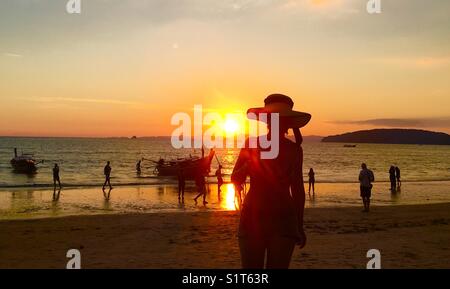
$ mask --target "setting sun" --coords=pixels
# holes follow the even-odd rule
[[[237,132],[240,128],[240,127],[237,121],[233,119],[227,119],[224,124],[223,126],[223,130],[227,133],[229,134],[233,134]]]

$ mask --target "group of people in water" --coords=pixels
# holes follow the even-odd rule
[[[195,203],[197,203],[198,198],[203,197],[203,204],[205,205],[209,203],[206,201],[207,191],[205,177],[203,174],[196,174],[194,178],[198,194],[194,199]],[[104,194],[106,187],[109,187],[109,191],[105,198],[109,199],[110,192],[113,188],[111,184],[111,175],[112,169],[110,161],[107,161],[103,171],[105,179],[102,188]],[[180,202],[184,202],[184,197],[186,185],[186,179],[184,170],[180,167],[177,178],[178,178],[178,198]],[[53,179],[54,191],[55,193],[58,185],[59,189],[58,196],[62,187],[60,179],[60,169],[59,165],[55,162],[53,169]],[[219,198],[220,200],[221,187],[224,183],[222,171],[222,167],[220,164],[214,175],[217,177],[218,191]],[[136,164],[136,172],[139,176],[142,172],[141,167],[141,159]]]
[[[373,171],[367,168],[367,166],[364,162],[361,166],[361,170],[359,175],[360,189],[360,196],[362,200],[364,209],[363,212],[369,212],[370,208],[370,202],[373,185],[375,179]],[[204,206],[209,203],[206,201],[207,191],[205,176],[202,174],[197,174],[194,178],[197,194],[194,200],[196,204],[198,199],[202,197]],[[399,166],[391,166],[389,170],[390,189],[393,194],[401,188],[401,172]],[[180,168],[177,176],[178,182],[178,199],[180,202],[184,202],[184,198],[186,186],[186,179],[184,169]],[[105,192],[105,188],[109,186],[109,191],[105,198],[109,199],[110,192],[113,188],[111,184],[111,174],[112,170],[110,161],[107,161],[103,171],[104,173],[105,180],[102,187],[103,192]],[[59,197],[59,193],[62,187],[60,179],[60,166],[55,162],[53,169],[53,183],[55,192],[58,185],[59,189],[56,199]],[[219,201],[220,200],[221,188],[224,183],[222,165],[219,166],[215,173],[215,177],[217,178],[217,188]],[[308,193],[310,196],[312,188],[313,195],[315,193],[315,172],[313,168],[310,168],[308,175]],[[136,170],[137,174],[141,174],[141,161],[139,160],[136,164]]]
[[[359,175],[360,189],[360,195],[362,199],[364,208],[363,212],[369,212],[371,195],[372,190],[375,179],[373,171],[367,168],[367,166],[364,162],[361,166],[361,170]],[[206,200],[207,192],[205,177],[203,174],[197,174],[194,178],[196,189],[198,193],[194,199],[195,204],[200,197],[203,197],[203,205],[209,204]],[[399,166],[391,166],[389,170],[390,189],[393,194],[401,188],[401,172]],[[186,186],[186,179],[184,169],[180,168],[178,172],[177,181],[178,179],[178,199],[180,202],[184,202],[184,198]],[[111,174],[112,170],[110,161],[107,161],[103,171],[105,178],[102,189],[105,193],[105,188],[109,186],[109,192],[113,189],[111,182]],[[55,192],[58,185],[60,191],[62,187],[60,179],[60,166],[55,162],[53,169],[53,183]],[[220,201],[221,188],[224,183],[222,165],[219,166],[214,175],[217,179],[217,185],[218,197]],[[310,168],[308,175],[308,193],[311,197],[311,188],[314,195],[315,193],[315,172],[313,168]],[[139,176],[141,173],[141,159],[136,164],[136,171]]]
[[[62,188],[60,177],[60,168],[59,166],[56,162],[52,170],[54,191],[53,198],[54,200],[58,200],[60,195],[60,192]],[[111,172],[112,170],[110,162],[108,160],[104,168],[104,172],[105,180],[102,189],[106,198],[109,199],[109,194],[110,192],[113,188],[111,184]],[[106,186],[109,186],[109,191],[108,195],[105,194],[105,190]],[[56,193],[57,189],[57,185],[58,187],[58,193]]]
[[[391,192],[395,193],[395,192],[401,188],[401,172],[398,166],[391,166],[389,170],[389,176],[391,187]]]
[[[369,212],[370,205],[370,201],[373,184],[372,184],[375,180],[374,174],[372,170],[368,169],[366,164],[364,162],[361,166],[361,170],[359,175],[360,189],[360,195],[362,199],[364,208],[363,212]],[[393,194],[400,190],[401,186],[401,172],[399,166],[391,166],[389,170],[389,176],[391,185],[390,189]],[[309,188],[308,193],[310,194],[312,187],[313,191],[313,194],[315,194],[315,173],[313,168],[310,168],[308,175],[309,177]]]
[[[197,200],[201,197],[203,197],[203,204],[205,205],[209,203],[206,201],[207,191],[205,178],[206,176],[200,172],[194,175],[194,179],[196,187],[198,193],[194,199],[195,203],[197,203]],[[177,177],[178,181],[178,198],[179,202],[184,202],[184,197],[186,185],[186,174],[184,168],[180,167]],[[218,197],[220,201],[221,187],[224,183],[222,169],[222,165],[219,166],[215,173],[215,177],[217,178],[218,192]]]

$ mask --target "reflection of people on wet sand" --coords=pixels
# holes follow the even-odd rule
[[[221,185],[222,186],[224,182],[222,174],[222,165],[219,165],[218,169],[216,170],[215,175],[217,177],[218,187],[218,196],[220,200],[221,189]]]
[[[371,193],[373,187],[372,182],[376,181],[375,180],[373,172],[367,168],[367,166],[364,162],[361,166],[361,170],[359,175],[360,187],[360,195],[363,201],[364,208],[363,212],[369,212],[370,207],[370,203]]]
[[[53,175],[54,189],[56,189],[56,183],[58,183],[59,187],[60,190],[62,188],[60,180],[60,176],[59,174],[60,170],[58,164],[55,163],[54,166],[53,171]]]
[[[293,101],[285,95],[275,94],[266,98],[265,107],[251,109],[247,112],[254,113],[262,122],[261,113],[266,113],[270,117],[272,112],[280,115],[279,135],[275,136],[279,138],[279,154],[273,159],[261,159],[262,148],[249,148],[249,140],[247,140],[246,146],[241,150],[232,175],[232,182],[238,187],[245,183],[246,178],[250,175],[250,188],[245,198],[241,213],[239,229],[239,243],[243,268],[247,269],[276,268],[288,268],[290,263],[293,251],[296,244],[303,248],[306,243],[306,236],[303,229],[303,217],[305,201],[305,193],[302,175],[302,168],[303,152],[301,147],[302,137],[299,129],[307,124],[311,118],[309,114],[293,111]],[[289,128],[293,128],[296,139],[296,144],[285,137]],[[269,119],[268,124],[269,135],[272,133],[272,128]]]
[[[105,200],[105,201],[109,201],[110,199],[110,194],[112,189],[110,188],[107,193],[106,190],[103,189],[103,193]]]
[[[108,183],[110,190],[112,189],[112,188],[110,180],[111,174],[112,169],[110,165],[110,161],[107,161],[107,163],[105,167],[104,168],[105,181],[103,185],[103,191]]]
[[[309,189],[308,193],[310,194],[311,190],[311,186],[313,190],[313,194],[315,194],[315,173],[313,169],[314,168],[310,168],[310,170],[308,174],[309,178]]]
[[[394,166],[391,166],[389,171],[389,175],[391,187],[390,190],[394,193],[396,190],[396,171]]]
[[[60,197],[61,189],[57,190],[56,191],[56,187],[54,188],[53,197],[53,201],[55,202],[59,201]]]
[[[180,168],[178,172],[178,200],[182,199],[184,202],[185,184],[185,178],[183,168]]]
[[[195,177],[195,181],[198,193],[198,194],[194,199],[194,200],[197,204],[197,199],[202,196],[203,196],[203,204],[205,205],[209,203],[206,200],[206,187],[205,178],[202,173],[198,173]]]
[[[395,168],[395,172],[397,183],[398,190],[401,186],[401,172],[399,167],[397,165]]]

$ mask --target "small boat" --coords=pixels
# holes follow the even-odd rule
[[[347,144],[343,146],[346,148],[353,148],[357,147],[357,145],[353,145]]]
[[[14,157],[10,162],[15,172],[20,173],[29,173],[27,174],[33,173],[37,171],[37,162],[34,158],[32,154],[23,154],[19,156],[17,153],[17,148],[15,148],[14,151]]]
[[[177,176],[182,169],[185,179],[195,179],[195,176],[200,175],[207,175],[210,171],[210,166],[215,154],[214,150],[211,150],[208,156],[196,157],[192,157],[174,160],[168,161],[161,159],[158,161],[153,161],[156,165],[155,169],[155,173],[159,176]]]

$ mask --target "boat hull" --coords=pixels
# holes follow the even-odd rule
[[[212,160],[214,156],[213,150],[208,157],[197,159],[192,160],[192,159],[160,163],[156,164],[156,169],[158,176],[177,176],[182,169],[183,174],[186,179],[195,179],[196,176],[201,175],[206,175],[210,172],[210,168]]]
[[[11,165],[14,171],[14,172],[21,173],[35,173],[37,170],[36,164],[34,161],[28,160],[18,160],[12,159],[11,161]]]

